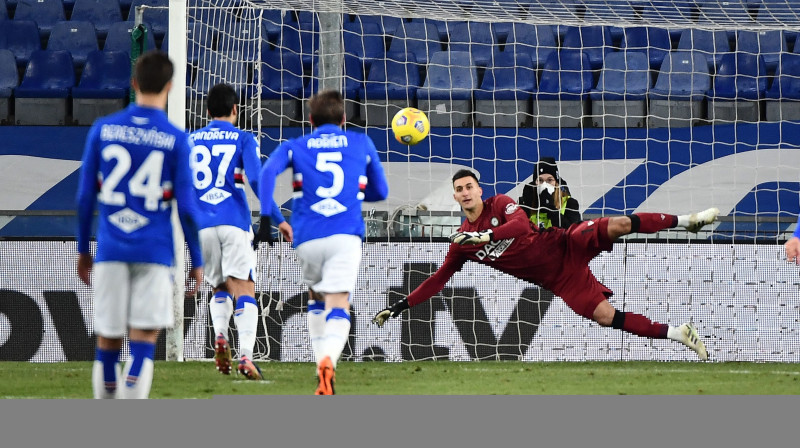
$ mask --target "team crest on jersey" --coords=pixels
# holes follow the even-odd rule
[[[499,224],[499,219],[496,217],[492,217],[490,221],[491,225],[494,226],[498,226]]]
[[[231,196],[231,193],[221,189],[215,187],[210,190],[200,197],[201,201],[208,203],[212,205],[217,205]]]
[[[506,205],[505,212],[507,215],[511,215],[512,214],[518,209],[518,205],[515,203],[510,203]]]
[[[108,221],[113,225],[117,227],[125,233],[130,233],[149,224],[149,220],[145,217],[128,208],[125,208],[108,216]]]

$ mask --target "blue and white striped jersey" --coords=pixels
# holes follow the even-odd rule
[[[260,195],[262,210],[267,210],[264,202],[272,200],[276,177],[290,166],[293,171],[293,186],[294,194],[291,221],[294,232],[293,246],[297,247],[304,242],[337,234],[349,234],[364,237],[365,229],[361,205],[363,201],[373,202],[386,199],[388,192],[388,184],[373,141],[366,134],[343,130],[337,125],[327,124],[316,128],[311,134],[284,142],[275,149],[262,170],[260,178]]]

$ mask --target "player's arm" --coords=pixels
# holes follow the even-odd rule
[[[470,244],[482,244],[492,241],[518,237],[530,232],[530,223],[526,214],[510,197],[500,194],[495,197],[495,206],[505,211],[501,216],[502,224],[492,229],[465,232],[459,231],[454,233],[449,236],[451,242],[459,245]]]
[[[197,199],[193,184],[193,176],[189,162],[191,145],[187,139],[184,143],[177,146],[178,156],[178,161],[176,167],[174,191],[177,202],[178,213],[186,242],[189,250],[192,267],[201,267],[203,264],[202,252],[200,247],[199,234],[196,217],[201,211],[197,204]]]
[[[382,310],[375,315],[372,321],[380,327],[391,317],[396,317],[405,310],[429,299],[434,295],[441,291],[453,275],[461,269],[466,259],[460,256],[458,247],[452,245],[442,265],[432,276],[425,280],[422,284],[409,294],[409,296]]]
[[[385,200],[388,196],[388,184],[383,167],[381,163],[373,141],[369,137],[365,137],[365,141],[367,145],[367,182],[364,201],[369,202],[375,202]]]
[[[252,139],[245,138],[242,148],[242,156],[245,173],[254,192],[259,195],[259,188],[260,172],[262,167],[260,155],[260,146],[256,138],[251,136]],[[278,206],[273,199],[269,215],[272,222],[278,225],[282,224],[285,220]]]
[[[99,129],[96,124],[88,132],[83,154],[76,197],[78,225],[77,241],[78,257],[77,267],[78,275],[82,282],[89,286],[90,283],[90,274],[93,262],[90,252],[91,227],[100,185],[98,177],[99,165],[99,158],[98,135]]]
[[[277,176],[285,170],[291,162],[290,146],[286,141],[275,149],[261,169],[258,184],[259,190],[258,194],[260,202],[260,211],[261,217],[258,231],[255,236],[254,241],[254,245],[256,248],[261,241],[271,242],[272,238],[271,223],[272,217],[280,219],[279,224],[284,221],[279,209],[273,198]],[[273,216],[277,213],[281,217]]]

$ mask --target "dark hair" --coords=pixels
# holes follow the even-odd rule
[[[238,95],[232,86],[223,83],[219,83],[211,87],[208,92],[207,107],[209,113],[212,118],[225,117],[231,115],[234,107],[238,102]]]
[[[452,180],[453,184],[456,180],[467,177],[471,177],[476,180],[476,184],[478,183],[478,179],[474,172],[470,170],[466,169],[461,169],[454,174],[452,178]]]
[[[173,65],[166,53],[156,50],[152,50],[141,55],[137,60],[134,69],[134,78],[139,89],[143,93],[156,94],[162,92],[167,84],[173,78],[174,69]]]
[[[335,90],[323,90],[314,95],[310,98],[308,103],[310,112],[310,116],[314,126],[318,127],[327,124],[331,124],[340,125],[344,116],[344,101],[341,93]]]

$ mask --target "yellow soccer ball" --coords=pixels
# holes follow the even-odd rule
[[[430,129],[430,125],[428,119],[424,113],[416,108],[407,107],[397,112],[391,121],[392,130],[397,141],[406,145],[413,145],[417,144],[426,138]]]

